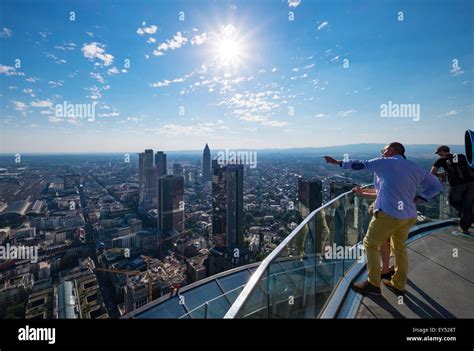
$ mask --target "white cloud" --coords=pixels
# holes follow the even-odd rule
[[[319,25],[317,28],[318,31],[323,29],[327,27],[330,24],[326,21],[325,21],[320,24]]]
[[[330,62],[334,62],[339,60],[340,56],[339,58],[339,55],[336,56],[330,59]]]
[[[278,70],[275,66],[274,68],[272,68],[271,72],[273,72],[273,73],[277,71]]]
[[[46,38],[50,35],[52,34],[50,32],[46,32],[46,31],[44,32],[39,32],[39,35],[44,39]]]
[[[63,81],[59,80],[60,81],[49,81],[48,84],[53,88],[59,87],[63,85]]]
[[[71,51],[75,49],[77,45],[75,43],[69,42],[71,43],[64,43],[63,45],[59,45],[55,46],[55,49],[65,51]]]
[[[152,37],[151,37],[147,39],[147,43],[155,43],[156,41],[156,39]]]
[[[92,72],[90,72],[90,76],[94,79],[95,79],[99,82],[103,84],[105,83],[104,79],[100,73]]]
[[[102,89],[94,85],[93,87],[87,88],[84,89],[90,92],[90,95],[86,96],[94,100],[100,99],[102,96],[102,92],[101,94]]]
[[[12,35],[12,30],[5,27],[0,31],[0,37],[5,38],[10,38]]]
[[[457,76],[461,75],[465,73],[460,66],[455,66],[457,67],[453,67],[450,71],[451,75],[456,76]]]
[[[112,113],[108,113],[98,114],[98,117],[116,117],[120,115],[118,112],[110,112]]]
[[[13,67],[0,64],[0,74],[3,74],[7,76],[23,76],[26,75],[22,72],[17,72],[15,68]]]
[[[93,38],[94,36],[95,35],[91,32],[86,32],[86,33],[88,36]]]
[[[35,101],[31,102],[31,106],[36,107],[40,107],[44,108],[46,107],[50,107],[52,106],[52,102],[48,100],[44,100],[40,101]]]
[[[330,116],[323,113],[318,113],[320,114],[317,114],[313,117],[318,118],[325,118]]]
[[[353,113],[357,112],[356,110],[352,109],[344,111],[339,111],[338,114],[339,116],[346,117],[352,114]]]
[[[118,74],[120,73],[118,69],[116,68],[118,67],[113,66],[115,67],[113,67],[109,69],[108,69],[107,73],[109,76],[113,75]]]
[[[301,2],[301,0],[288,0],[288,6],[292,8],[295,8],[299,6]]]
[[[27,106],[24,102],[18,101],[12,101],[12,103],[13,103],[15,107],[14,109],[19,111],[23,111],[25,110]]]
[[[40,79],[35,77],[34,77],[30,77],[25,80],[31,83],[34,83],[38,81]]]
[[[94,61],[94,59],[98,59],[103,62],[102,63],[103,65],[108,66],[112,64],[114,57],[110,54],[105,53],[104,45],[99,43],[93,42],[89,44],[84,44],[81,50],[83,52],[84,56],[85,57],[92,61]]]
[[[175,124],[170,123],[163,126],[159,129],[159,133],[170,136],[193,136],[210,135],[214,130],[212,123],[207,124],[203,124],[199,123],[196,125],[189,125],[187,126]]]
[[[209,38],[209,34],[205,32],[199,35],[194,36],[191,40],[191,44],[194,45],[201,45],[206,42]]]
[[[136,32],[140,35],[142,36],[143,35],[146,33],[147,34],[155,34],[158,28],[156,25],[152,25],[148,27],[138,28]],[[144,21],[143,23],[145,23]]]
[[[188,40],[186,37],[182,36],[182,33],[178,31],[173,37],[173,38],[168,40],[165,42],[158,45],[157,49],[152,52],[156,56],[160,56],[164,54],[163,52],[169,50],[174,50],[180,48],[185,45]]]
[[[26,88],[22,90],[24,91],[22,92],[29,94],[33,93],[33,90],[30,88]]]
[[[64,119],[53,116],[50,116],[49,118],[48,116],[48,121],[54,123],[62,122],[63,120]]]
[[[453,116],[458,114],[458,112],[454,110],[452,110],[448,112],[444,115],[447,116]]]

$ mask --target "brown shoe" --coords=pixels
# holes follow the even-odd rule
[[[371,284],[366,280],[366,281],[359,283],[354,283],[352,284],[352,288],[357,292],[363,295],[372,294],[377,295],[381,295],[381,291],[380,287],[377,287]]]
[[[398,296],[403,296],[405,295],[405,291],[404,290],[400,290],[394,287],[391,281],[392,280],[383,279],[382,281],[383,283],[387,288]]]

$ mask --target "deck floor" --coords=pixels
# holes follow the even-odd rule
[[[401,304],[396,295],[382,285],[382,296],[363,297],[356,318],[474,318],[474,238],[453,235],[452,233],[455,227],[444,228],[412,242],[408,245],[409,265],[408,283],[405,295]]]

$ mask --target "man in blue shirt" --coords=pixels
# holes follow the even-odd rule
[[[377,196],[374,206],[374,215],[370,223],[364,240],[364,244],[367,257],[368,275],[368,281],[353,284],[354,289],[363,294],[380,294],[380,261],[379,248],[382,243],[390,238],[392,251],[394,258],[395,273],[391,280],[383,280],[384,285],[397,294],[403,296],[407,280],[408,264],[406,242],[410,228],[416,223],[417,214],[416,203],[430,200],[442,190],[442,186],[438,179],[420,166],[406,159],[404,146],[396,141],[384,147],[382,151],[383,157],[369,160],[352,160],[338,161],[328,156],[324,157],[327,163],[338,165],[344,169],[363,170],[372,171],[376,180],[375,185]],[[420,185],[424,189],[417,196],[417,190]]]

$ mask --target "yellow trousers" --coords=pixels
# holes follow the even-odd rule
[[[367,257],[368,275],[368,281],[373,285],[379,287],[381,280],[379,246],[390,237],[392,253],[394,257],[394,263],[395,273],[392,278],[392,283],[395,288],[404,291],[407,280],[408,266],[408,260],[406,242],[410,228],[416,223],[416,218],[402,219],[395,218],[381,211],[377,211],[374,215],[369,225],[368,230],[364,239],[364,244]]]

